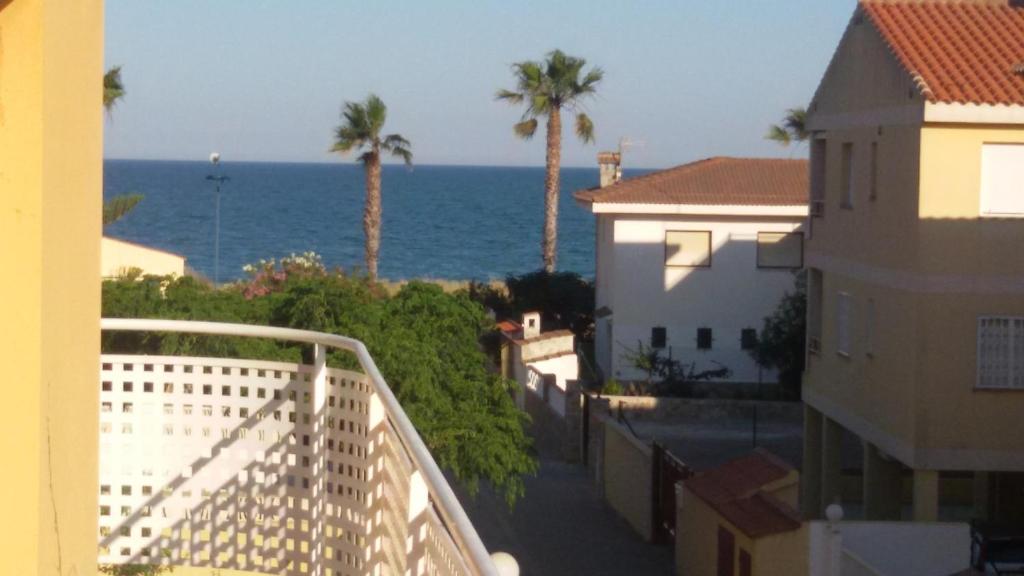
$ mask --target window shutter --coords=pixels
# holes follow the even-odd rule
[[[698,328],[697,333],[697,348],[703,350],[711,349],[713,340],[712,335],[712,329],[704,327],[705,328]]]
[[[978,371],[977,388],[1024,388],[1024,318],[996,317],[979,318],[977,352]]]

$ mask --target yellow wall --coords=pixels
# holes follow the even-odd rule
[[[103,3],[99,0],[0,0],[0,260],[4,263],[6,280],[0,284],[0,364],[4,369],[5,399],[0,405],[0,446],[7,471],[0,480],[0,508],[4,511],[0,529],[0,575],[86,575],[95,573],[97,512],[97,397],[100,297],[98,284],[102,165]]]
[[[179,255],[148,247],[103,236],[101,246],[101,273],[104,278],[119,277],[132,268],[137,268],[145,274],[149,274],[162,276],[169,275],[183,276],[185,271],[185,258]]]
[[[604,495],[610,506],[628,522],[632,528],[646,540],[650,540],[652,536],[651,483],[652,452],[650,447],[643,444],[621,426],[608,418],[603,421],[604,427],[604,456],[603,460],[604,482]]]

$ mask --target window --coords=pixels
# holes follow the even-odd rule
[[[741,331],[741,348],[744,350],[749,350],[754,349],[757,345],[758,337],[757,330],[752,328],[746,328]]]
[[[803,233],[759,232],[757,236],[757,267],[762,268],[803,268]]]
[[[824,217],[825,197],[826,169],[826,140],[822,138],[817,138],[812,141],[811,148],[811,216]]]
[[[840,202],[841,208],[852,209],[853,205],[854,188],[853,183],[854,178],[853,161],[853,143],[843,143],[842,148],[841,173],[842,180],[841,183],[841,193]]]
[[[980,211],[982,215],[999,216],[1024,216],[1024,144],[985,144],[982,148],[982,165]]]
[[[978,371],[977,388],[1024,389],[1024,317],[984,317],[978,319],[977,352]]]
[[[837,327],[837,352],[842,355],[846,356],[850,356],[850,328],[851,298],[850,294],[841,291],[837,296],[837,309],[836,313]]]
[[[712,328],[703,327],[697,329],[697,348],[701,350],[708,350],[712,348],[713,337],[712,336]]]
[[[878,178],[878,142],[872,142],[870,152],[870,183],[869,198],[872,202],[877,199]]]
[[[719,525],[717,537],[717,551],[716,576],[734,576],[735,572],[735,537],[729,530]]]
[[[666,347],[667,337],[667,331],[665,327],[653,327],[651,335],[651,347],[659,349]]]
[[[711,231],[706,231],[666,231],[665,266],[686,267],[711,267]]]

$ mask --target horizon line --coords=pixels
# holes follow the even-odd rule
[[[458,164],[441,162],[435,163],[413,164],[412,169],[418,166],[426,167],[485,168],[508,168],[517,169],[521,168],[538,169],[545,169],[545,165],[511,165],[489,164]],[[359,165],[355,160],[350,162],[344,161],[339,162],[307,160],[303,161],[293,160],[220,160],[225,164],[234,163],[241,164],[248,163],[271,164],[304,164],[327,165]],[[192,159],[144,158],[106,157],[102,161],[165,162],[175,162],[208,163],[208,160]],[[623,170],[640,170],[655,171],[666,169],[661,167],[626,166]],[[598,169],[596,162],[592,165],[563,165],[559,168],[580,169]],[[404,166],[399,162],[382,162],[382,166]]]

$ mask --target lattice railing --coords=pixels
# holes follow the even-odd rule
[[[439,470],[360,343],[341,337],[286,329],[170,321],[104,320],[104,330],[176,331],[285,339],[314,344],[313,365],[236,359],[103,354],[101,361],[99,560],[100,564],[155,564],[233,569],[272,574],[331,576],[374,574],[498,574],[497,570]],[[326,367],[327,347],[343,348],[357,354],[363,373]]]

